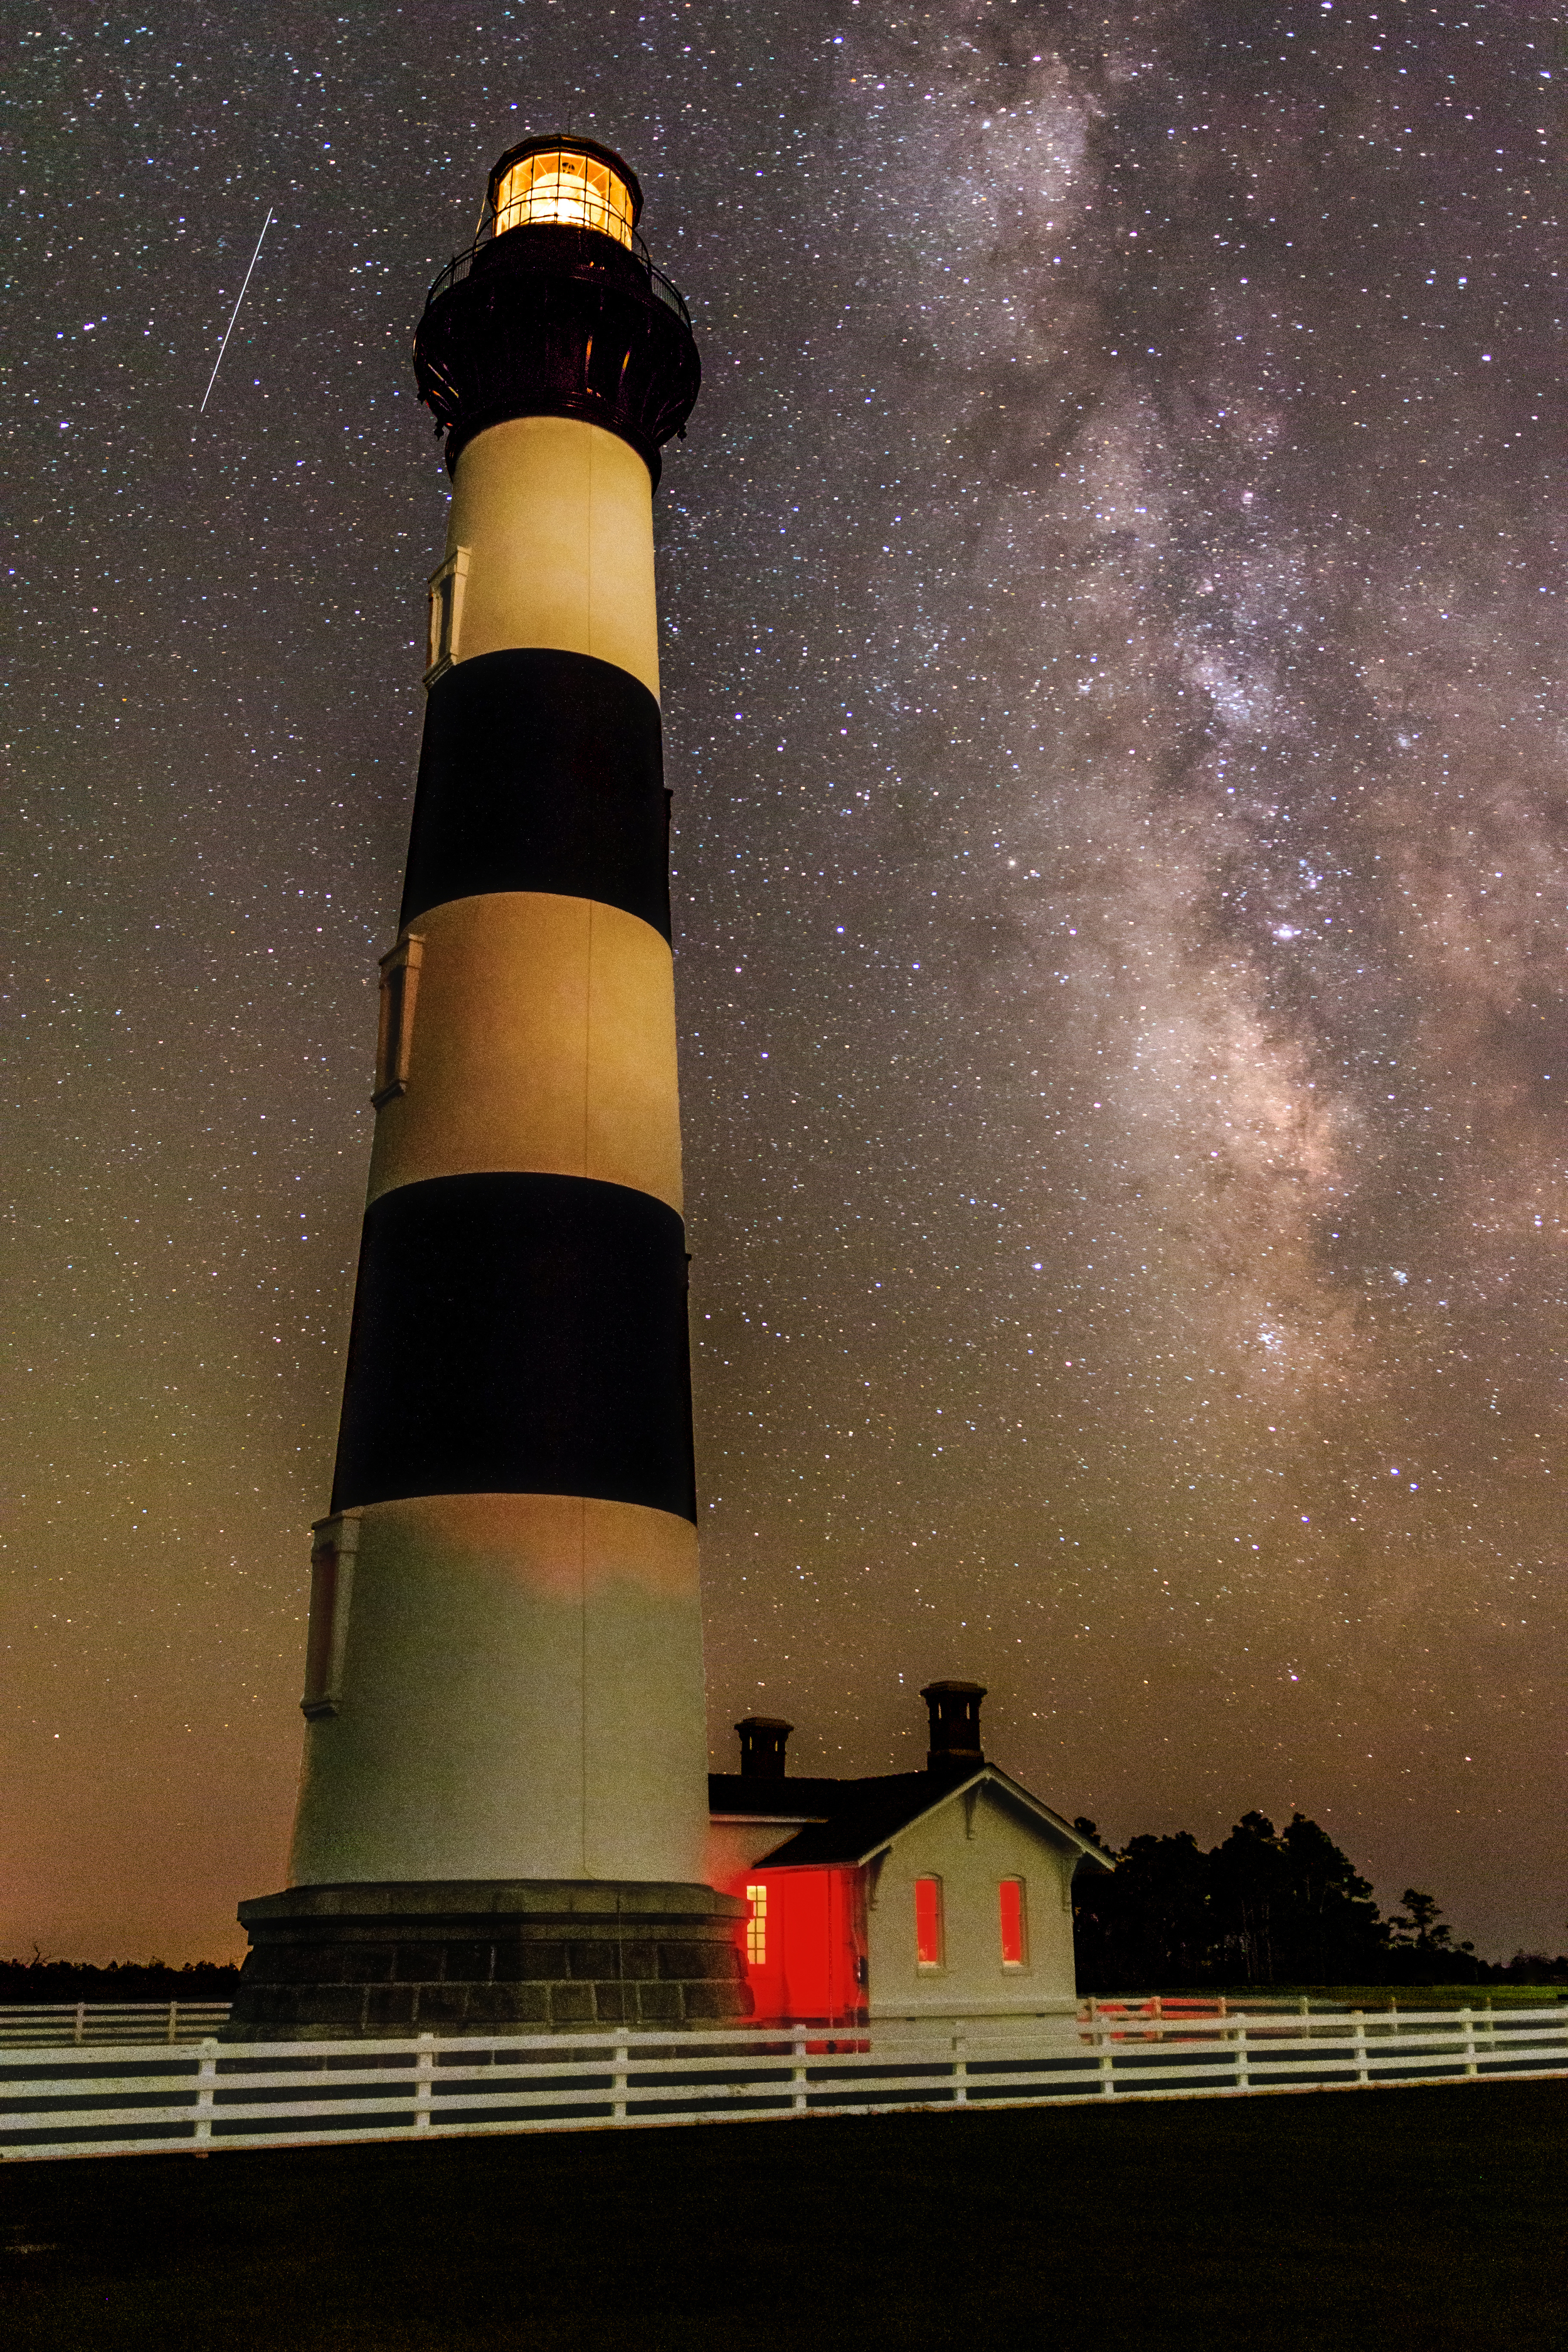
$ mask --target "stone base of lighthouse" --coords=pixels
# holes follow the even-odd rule
[[[700,1885],[542,1881],[460,1881],[302,1886],[246,1902],[238,1909],[251,1943],[224,2038],[254,2042],[405,2035],[711,2028],[748,2017],[753,2006],[736,1936],[745,1904]]]

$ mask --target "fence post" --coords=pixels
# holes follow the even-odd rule
[[[195,2143],[205,2150],[211,2143],[218,2044],[215,2039],[209,2038],[201,2042],[195,2133]]]
[[[169,2012],[167,2032],[167,2042],[173,2045],[177,2040],[177,2001],[172,2000],[169,2004]]]
[[[805,2031],[797,2031],[793,2040],[793,2058],[792,2083],[794,2086],[793,2110],[798,2114],[807,2111]]]
[[[1364,2013],[1358,2009],[1352,2011],[1353,2041],[1357,2084],[1365,2086],[1370,2081],[1370,2073],[1368,2064],[1366,2028]]]
[[[1464,2042],[1465,2075],[1471,2077],[1478,2074],[1476,2026],[1473,2010],[1468,2004],[1462,2011],[1465,2037]]]
[[[79,2001],[76,2006],[73,2040],[76,2045],[80,2045],[85,2042],[86,2003]]]
[[[416,2100],[415,2130],[426,2131],[430,2128],[432,2113],[435,2036],[429,2032],[418,2035],[416,2066]]]
[[[1114,2074],[1114,2058],[1110,2033],[1097,2011],[1094,2020],[1094,2035],[1099,2053],[1099,2088],[1101,2095],[1110,2097],[1116,2095]]]
[[[1247,2092],[1250,2087],[1246,2016],[1244,2012],[1237,2020],[1235,2037],[1236,2066],[1236,2086],[1238,2092]]]
[[[955,2104],[965,2104],[967,2100],[967,2043],[965,2035],[953,2036]]]
[[[621,2040],[616,2042],[614,2053],[613,2103],[613,2121],[625,2124],[626,2119],[629,2060],[629,2043]]]

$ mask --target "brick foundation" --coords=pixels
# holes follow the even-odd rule
[[[731,2023],[751,2014],[752,2002],[736,1936],[744,1904],[702,1885],[528,1881],[343,1885],[296,1888],[239,1906],[250,1944],[225,2038],[253,2041],[584,2030],[684,2030]]]

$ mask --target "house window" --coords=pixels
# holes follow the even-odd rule
[[[469,550],[459,547],[431,577],[429,583],[427,664],[424,680],[428,688],[458,658],[463,597],[469,558]]]
[[[404,1093],[407,1083],[415,1009],[424,940],[411,934],[404,939],[380,961],[381,985],[375,1079],[373,1103],[377,1108]]]
[[[759,1968],[765,1966],[767,1958],[767,1909],[768,1891],[765,1885],[748,1885],[745,1891],[750,1911],[746,1926],[746,1957],[749,1967]]]
[[[943,1926],[942,1881],[936,1876],[920,1877],[914,1881],[917,1965],[921,1968],[940,1968],[943,1961]]]
[[[1024,1882],[1018,1878],[1006,1878],[999,1883],[999,1917],[1002,1965],[1005,1968],[1024,1968],[1027,1962],[1026,1941],[1026,1916]]]

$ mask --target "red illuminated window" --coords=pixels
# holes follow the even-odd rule
[[[999,1883],[999,1907],[1001,1954],[1003,1966],[1021,1968],[1026,1964],[1026,1927],[1024,1881],[1013,1877]]]
[[[766,1884],[748,1885],[744,1892],[751,1910],[746,1925],[746,1958],[751,1968],[765,1967],[767,1958],[767,1922],[768,1891]]]
[[[914,1881],[917,1965],[923,1968],[941,1967],[943,1958],[943,1930],[942,1883],[937,1877],[920,1877]]]

